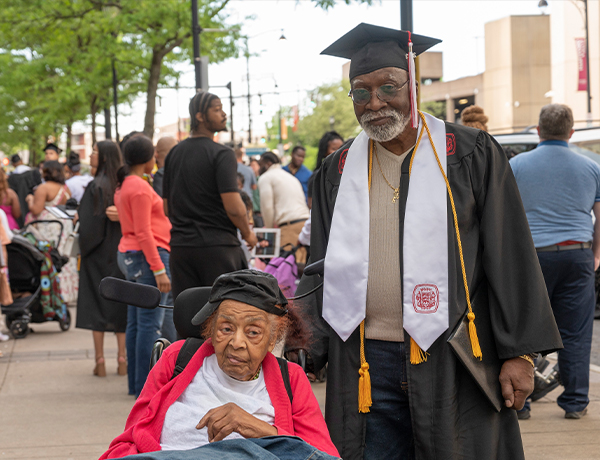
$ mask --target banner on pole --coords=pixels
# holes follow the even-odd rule
[[[577,91],[587,91],[588,86],[587,75],[587,71],[588,61],[586,53],[586,43],[584,38],[575,38],[576,49],[577,53],[578,75],[578,87]]]

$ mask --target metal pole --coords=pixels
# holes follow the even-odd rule
[[[413,4],[412,0],[400,0],[401,27],[402,30],[409,31],[413,32],[413,7],[412,9]]]
[[[591,92],[590,69],[589,44],[588,19],[588,4],[587,0],[583,0],[584,4],[585,12],[585,35],[586,57],[587,64],[586,67],[587,91],[587,126],[590,127],[592,126]]]
[[[115,116],[115,140],[118,144],[120,140],[119,134],[118,121],[118,85],[117,74],[115,65],[115,61],[113,58],[112,62],[113,84],[113,100]]]
[[[194,60],[195,74],[195,79],[196,91],[197,93],[201,91],[201,72],[200,49],[200,33],[202,32],[202,28],[199,26],[198,19],[198,0],[192,0],[192,25],[193,47]]]
[[[234,105],[232,93],[232,84],[230,81],[226,86],[226,87],[229,91],[230,103],[230,125],[231,137],[231,141],[235,149],[234,127],[233,122],[233,107]]]
[[[248,45],[248,41],[246,38],[246,55],[247,73],[246,78],[247,76],[247,93],[248,115],[249,124],[248,127],[248,144],[252,144],[252,120],[251,99],[250,82],[249,61],[250,55]]]

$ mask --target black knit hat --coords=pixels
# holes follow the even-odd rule
[[[192,325],[201,325],[217,309],[222,301],[227,299],[239,301],[253,306],[264,311],[280,316],[287,314],[286,306],[288,302],[279,287],[276,278],[269,274],[255,270],[247,269],[220,275],[213,285],[208,302],[202,308],[192,319]]]

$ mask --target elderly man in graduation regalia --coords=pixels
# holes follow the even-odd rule
[[[343,459],[519,459],[524,457],[516,413],[533,387],[533,358],[537,352],[546,353],[562,347],[518,190],[505,154],[492,137],[483,131],[444,122],[417,110],[414,57],[436,44],[439,40],[361,23],[322,53],[350,59],[351,99],[363,132],[326,159],[314,182],[312,218],[311,261],[325,258],[324,289],[307,298],[306,307],[314,325],[313,346],[310,353],[318,370],[328,362],[326,420],[333,440]],[[306,292],[318,285],[319,277],[303,277],[298,292]]]

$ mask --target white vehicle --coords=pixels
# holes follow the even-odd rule
[[[505,150],[509,158],[523,152],[529,151],[535,148],[539,142],[539,137],[534,126],[519,133],[494,135],[494,137]],[[590,158],[600,164],[600,127],[594,127],[590,128],[576,129],[570,140],[570,147],[576,152]]]

